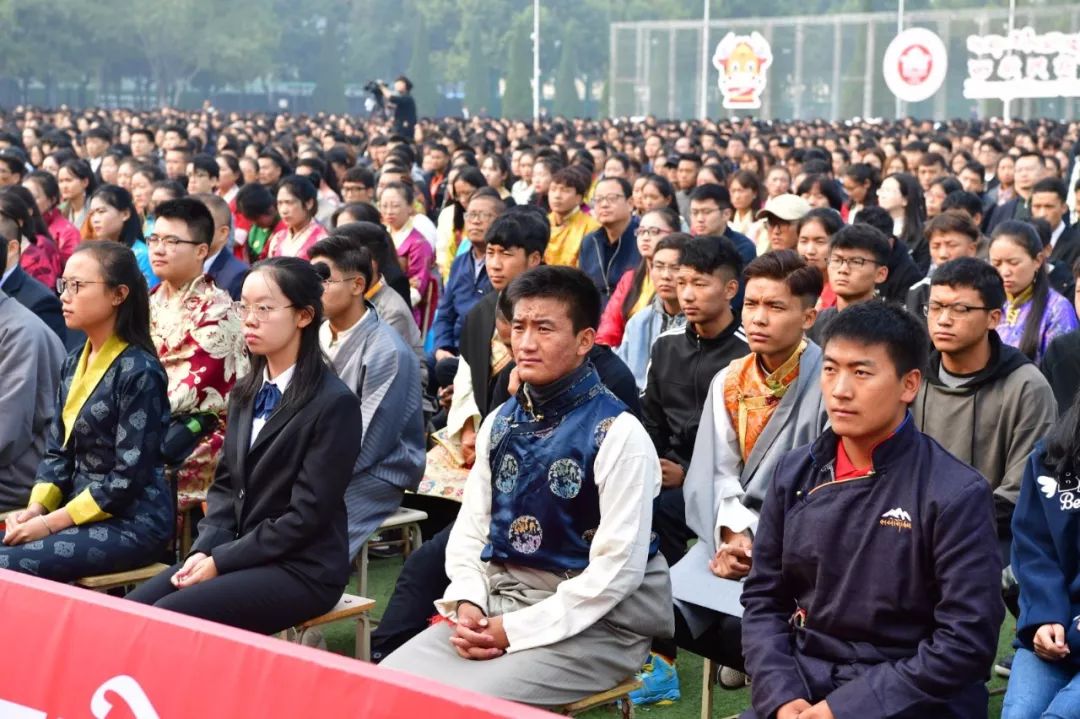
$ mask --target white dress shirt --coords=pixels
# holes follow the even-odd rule
[[[269,379],[268,368],[264,368],[263,375],[264,383],[269,383],[275,385],[280,391],[284,395],[293,376],[296,365],[294,364],[280,374],[273,380]],[[254,417],[252,427],[250,443],[249,447],[253,445],[269,417],[264,418]]]

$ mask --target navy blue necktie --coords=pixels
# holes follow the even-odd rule
[[[275,385],[266,381],[257,394],[255,400],[254,413],[254,417],[260,419],[265,419],[269,417],[281,400],[282,394],[279,388]]]

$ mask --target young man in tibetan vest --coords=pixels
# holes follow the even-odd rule
[[[435,624],[383,660],[382,665],[448,684],[533,705],[562,705],[613,687],[639,669],[654,636],[672,636],[670,584],[666,565],[650,535],[652,500],[659,491],[661,471],[657,454],[640,422],[605,388],[588,359],[600,315],[600,295],[589,278],[577,269],[544,265],[521,275],[506,289],[513,304],[511,344],[522,389],[485,419],[477,436],[476,459],[446,551],[446,570],[451,583],[435,607],[447,621]]]
[[[919,320],[899,307],[877,302],[856,305],[839,314],[824,335],[821,387],[831,426],[814,442],[785,454],[778,462],[766,495],[754,541],[752,569],[741,594],[743,639],[753,707],[744,717],[799,719],[987,717],[987,679],[996,652],[1003,609],[991,487],[983,477],[918,430],[907,408],[919,391],[929,343]]]

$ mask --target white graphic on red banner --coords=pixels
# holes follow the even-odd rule
[[[883,74],[890,91],[903,102],[916,102],[926,100],[940,89],[947,71],[947,52],[943,42],[935,33],[923,28],[910,28],[897,35],[886,49],[883,61]]]

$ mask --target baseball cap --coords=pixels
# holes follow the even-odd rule
[[[768,200],[765,206],[756,214],[755,219],[761,219],[769,215],[790,222],[799,220],[811,211],[811,207],[807,201],[794,194],[782,194]]]

